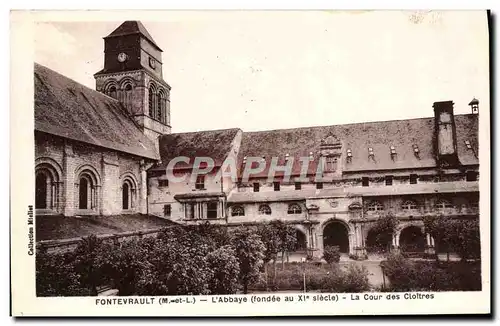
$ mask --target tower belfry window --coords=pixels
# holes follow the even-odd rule
[[[149,88],[148,100],[149,112],[149,116],[154,119],[155,117],[156,119],[156,90],[154,86],[152,84]]]
[[[115,86],[111,86],[113,87],[110,87],[109,92],[109,96],[116,99],[117,95],[117,91]]]

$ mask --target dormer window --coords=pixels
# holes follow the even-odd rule
[[[326,157],[326,170],[332,172],[336,171],[337,167],[337,160],[339,160],[335,157],[334,157],[328,156],[330,157]]]
[[[246,155],[243,159],[243,164],[246,164],[247,159]]]
[[[393,160],[395,159],[397,154],[396,151],[395,147],[394,146],[390,146],[390,151],[391,159]]]
[[[374,158],[374,152],[372,147],[369,147],[368,150],[368,154],[369,158]]]
[[[418,157],[419,157],[419,149],[417,145],[415,143],[413,146],[413,151],[415,156]]]
[[[347,152],[347,162],[350,163],[352,162],[352,153],[351,149],[348,149]]]
[[[195,185],[195,189],[200,190],[204,190],[205,188],[205,176],[201,175],[197,177]]]
[[[289,156],[288,152],[285,156],[285,161],[288,161],[289,160]]]
[[[465,144],[467,148],[468,149],[472,149],[472,148],[471,144],[469,140],[465,140]]]
[[[313,152],[309,152],[309,160],[312,161],[314,160],[314,156]]]

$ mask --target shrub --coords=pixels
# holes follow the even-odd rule
[[[337,246],[328,246],[324,248],[324,250],[323,257],[327,263],[331,264],[334,263],[338,263],[340,260],[340,254],[339,247]]]
[[[363,266],[359,266],[354,264],[350,264],[346,271],[338,270],[333,273],[328,274],[328,276],[324,279],[324,283],[322,287],[322,292],[332,292],[347,293],[364,292],[369,290],[370,286],[368,278],[368,272]]]
[[[81,283],[79,275],[74,271],[74,264],[75,258],[73,252],[67,253],[60,253],[48,254],[44,249],[36,254],[36,290],[37,296],[87,296],[91,295],[91,290]]]
[[[400,255],[391,255],[381,265],[391,284],[391,288],[395,291],[454,291],[477,290],[481,290],[481,281],[479,265],[475,265],[461,262],[445,263],[447,262],[412,261],[404,258]]]

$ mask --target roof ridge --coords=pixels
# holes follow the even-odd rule
[[[243,131],[244,134],[250,134],[270,132],[293,131],[304,129],[323,128],[329,127],[346,126],[351,126],[365,124],[381,124],[393,122],[410,121],[423,120],[430,119],[434,119],[434,116],[424,117],[404,119],[405,118],[389,120],[371,121],[357,122],[345,123],[326,125],[321,125],[307,126],[291,128],[280,128],[263,130],[247,131]],[[460,114],[455,114],[454,117],[461,116],[474,116],[470,113],[462,113]]]
[[[231,128],[213,129],[204,130],[194,131],[190,131],[174,133],[166,134],[164,135],[181,135],[197,133],[212,132],[222,131],[226,131],[241,130],[242,132],[241,128],[235,127],[236,128]]]

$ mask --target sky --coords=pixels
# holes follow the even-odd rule
[[[232,128],[251,131],[427,117],[433,115],[432,103],[436,101],[453,100],[456,114],[471,112],[468,104],[474,96],[480,100],[480,109],[489,108],[489,45],[486,11],[346,11],[255,11],[239,12],[197,11],[191,12],[164,11],[140,17],[107,17],[100,15],[100,19],[68,18],[64,21],[46,21],[36,24],[35,41],[35,61],[95,89],[93,74],[103,68],[104,38],[126,19],[140,20],[163,51],[163,77],[171,86],[171,120],[173,132],[180,132]]]

